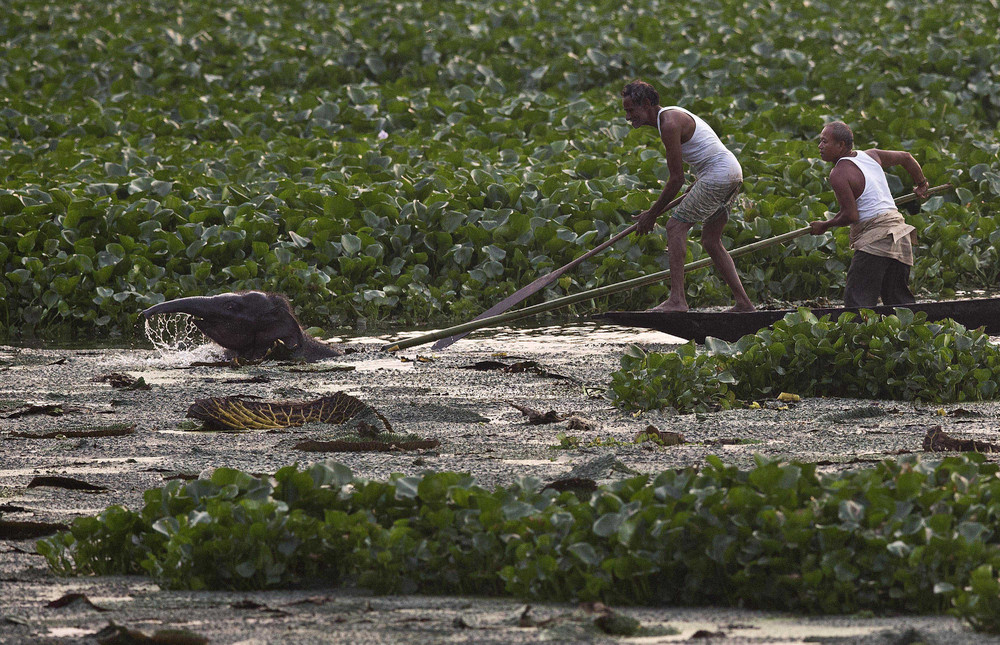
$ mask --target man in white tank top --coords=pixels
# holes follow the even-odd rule
[[[648,234],[684,184],[684,163],[688,163],[696,178],[666,224],[671,275],[670,297],[652,310],[684,312],[688,310],[684,285],[687,233],[694,224],[702,223],[702,244],[726,283],[734,293],[736,304],[730,311],[752,311],[756,308],[749,299],[741,282],[732,259],[722,243],[721,237],[733,202],[742,184],[742,170],[734,155],[727,149],[709,125],[697,116],[680,107],[660,107],[658,91],[644,81],[633,81],[622,90],[623,104],[627,119],[633,127],[649,126],[657,128],[665,148],[669,177],[659,197],[651,208],[633,217],[637,223],[637,235]]]
[[[853,133],[844,122],[831,122],[824,127],[820,136],[819,147],[821,158],[835,164],[829,178],[841,210],[829,220],[810,222],[812,234],[823,234],[833,227],[850,225],[850,247],[855,251],[847,276],[844,299],[846,307],[876,307],[880,296],[885,305],[913,304],[915,300],[908,287],[909,272],[913,262],[911,239],[914,227],[906,224],[902,215],[897,210],[883,169],[901,164],[911,177],[916,195],[925,199],[929,185],[918,162],[908,152],[873,149],[861,152],[853,150]]]

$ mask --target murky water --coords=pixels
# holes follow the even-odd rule
[[[657,331],[602,323],[585,319],[570,319],[559,322],[519,321],[509,325],[477,330],[452,346],[465,349],[478,341],[489,340],[494,344],[508,342],[518,347],[549,351],[572,352],[582,343],[599,344],[605,343],[684,344],[684,339]],[[193,362],[209,362],[223,360],[222,350],[206,338],[191,324],[186,313],[158,316],[144,324],[145,337],[137,337],[126,341],[120,338],[57,339],[53,340],[30,339],[7,342],[7,346],[18,348],[91,350],[123,349],[157,350],[164,368],[189,365]],[[394,341],[406,340],[438,331],[443,328],[381,329],[358,331],[339,331],[322,340],[333,344],[349,343],[378,348]],[[1000,292],[980,290],[957,292],[953,299],[998,297]],[[406,369],[394,361],[370,361],[363,369]],[[412,349],[419,353],[430,354],[433,341]],[[155,360],[145,365],[156,365]]]
[[[21,468],[7,468],[0,470],[0,479],[18,477],[31,477],[53,464],[58,466],[60,475],[67,476],[94,474],[115,474],[121,472],[123,463],[137,463],[147,465],[153,465],[163,462],[164,458],[159,456],[149,457],[110,457],[90,458],[76,455],[72,464],[66,464],[66,455],[37,455],[31,467]]]
[[[52,638],[80,638],[94,634],[92,629],[72,627],[51,627],[45,636]]]
[[[495,343],[508,342],[515,346],[549,351],[571,352],[582,344],[628,343],[653,344],[684,344],[685,340],[665,333],[647,329],[627,327],[590,321],[570,321],[565,323],[538,325],[515,325],[475,331],[451,346],[457,348],[467,348],[478,341],[487,339]],[[384,343],[414,338],[438,330],[422,330],[391,333],[367,338],[362,341]],[[412,349],[430,352],[431,343]]]
[[[664,345],[681,344],[686,340],[653,330],[586,321],[572,320],[563,322],[539,324],[523,323],[475,331],[451,346],[457,349],[468,349],[485,340],[492,345],[509,344],[512,352],[526,350],[568,353],[587,345],[631,343]],[[156,350],[158,357],[140,359],[142,367],[162,367],[164,372],[145,372],[144,376],[149,383],[160,383],[174,380],[168,371],[172,368],[185,367],[197,362],[215,362],[224,360],[223,350],[203,336],[194,336],[187,329],[172,327],[165,334],[161,329],[148,339],[135,339],[125,342],[120,339],[89,339],[41,341],[36,339],[8,343],[7,347],[32,349],[111,350]],[[333,344],[348,343],[374,349],[395,341],[419,337],[439,330],[431,328],[416,330],[378,330],[362,333],[342,332],[321,340]],[[362,365],[356,363],[355,368],[364,371],[384,369],[407,369],[407,364],[387,355],[385,359],[369,359]],[[119,355],[108,357],[108,367],[122,366],[126,368],[133,359]],[[411,349],[418,354],[443,353],[449,350],[432,350],[430,342]]]
[[[629,342],[662,349],[682,340],[654,331],[577,320],[508,326],[477,331],[444,351],[433,351],[429,343],[395,355],[375,351],[324,361],[319,369],[349,364],[355,371],[302,375],[298,365],[267,364],[235,371],[224,368],[188,370],[192,362],[221,360],[221,349],[202,340],[194,346],[154,351],[152,345],[98,342],[48,345],[84,351],[23,352],[0,346],[0,389],[19,399],[63,392],[63,400],[127,401],[109,420],[137,421],[140,431],[125,438],[93,440],[7,441],[5,470],[0,468],[0,489],[11,491],[10,503],[24,507],[23,518],[58,522],[99,512],[110,503],[141,504],[140,491],[223,464],[250,472],[270,472],[292,460],[315,460],[322,456],[292,452],[297,436],[277,433],[193,434],[176,425],[193,397],[243,390],[228,383],[259,373],[274,376],[274,384],[246,391],[277,398],[278,385],[293,385],[311,393],[348,390],[372,402],[403,429],[429,433],[444,440],[443,449],[423,454],[336,455],[363,476],[384,479],[389,472],[414,473],[425,467],[474,473],[490,486],[528,475],[546,479],[562,474],[594,452],[554,450],[561,427],[531,427],[508,402],[521,402],[544,410],[577,411],[600,425],[581,437],[612,437],[627,441],[648,423],[687,435],[690,445],[660,452],[625,446],[615,449],[623,463],[647,473],[703,461],[703,454],[716,453],[737,466],[752,463],[752,453],[816,461],[842,455],[879,458],[899,450],[920,449],[914,424],[943,423],[965,432],[990,432],[1000,414],[994,404],[979,404],[973,409],[984,416],[979,422],[933,416],[933,412],[895,404],[892,415],[858,428],[828,428],[812,421],[822,414],[856,405],[816,398],[789,409],[735,410],[705,419],[697,415],[650,415],[638,418],[612,410],[608,402],[552,379],[458,371],[461,366],[495,352],[534,357],[556,372],[587,376],[587,383],[599,383]],[[40,638],[71,640],[91,635],[110,620],[140,624],[147,633],[154,630],[148,616],[163,617],[171,627],[191,625],[202,631],[201,616],[232,621],[234,635],[245,629],[249,613],[233,606],[237,596],[156,592],[155,585],[120,579],[87,579],[69,587],[31,574],[18,583],[14,574],[5,574],[14,593],[31,599],[34,608],[69,591],[81,591],[111,614],[45,612],[37,632]],[[690,642],[697,632],[726,632],[732,640],[799,643],[811,640],[853,640],[898,625],[887,620],[801,618],[702,609],[694,610],[635,610],[646,626],[672,627],[680,633],[632,640],[645,643]],[[463,608],[457,614],[436,599],[402,599],[396,613],[367,611],[359,621],[382,615],[372,630],[395,629],[415,606],[423,615],[447,616],[446,626],[462,615],[483,621],[491,606],[479,599],[448,601]],[[176,383],[190,387],[154,387],[153,393],[112,392],[90,382],[92,374],[127,370],[156,386]],[[110,489],[97,494],[46,488],[23,490],[30,477],[48,473],[94,481]],[[373,350],[391,341],[423,335],[430,330],[380,330],[370,334],[344,334],[329,341],[361,344]],[[493,625],[515,625],[524,605],[498,604]],[[265,618],[301,627],[300,608]],[[704,440],[743,438],[755,443],[706,446]],[[271,606],[300,599],[278,600],[277,592],[253,596]],[[328,616],[350,615],[343,607],[353,599],[339,605],[330,600]],[[63,421],[43,419],[35,425],[55,428]],[[433,357],[436,362],[423,369],[418,356]],[[470,410],[490,421],[468,420]],[[937,625],[947,619],[935,618],[920,624]],[[210,613],[192,615],[191,606]]]

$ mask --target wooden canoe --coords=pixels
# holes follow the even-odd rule
[[[760,310],[748,313],[705,312],[691,311],[685,313],[644,311],[610,311],[595,317],[600,320],[624,326],[655,329],[678,337],[702,343],[709,336],[732,342],[748,334],[753,334],[781,319],[787,314],[796,310]],[[930,321],[950,318],[970,329],[983,327],[989,335],[1000,335],[1000,297],[916,303],[904,307],[915,312],[926,312]],[[860,311],[856,308],[813,308],[812,312],[818,317],[829,315],[835,321],[842,313]],[[893,314],[895,306],[877,306],[869,308],[880,314]]]

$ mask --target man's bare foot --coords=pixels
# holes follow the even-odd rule
[[[738,304],[733,307],[727,310],[726,309],[726,313],[747,313],[752,312],[757,310],[753,304]]]
[[[689,308],[686,302],[682,301],[681,302],[668,300],[650,309],[649,311],[662,312],[687,312]]]

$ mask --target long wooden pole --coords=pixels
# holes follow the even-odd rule
[[[382,347],[383,351],[393,352],[421,345],[454,335],[496,325],[567,306],[583,301],[616,293],[662,281],[670,277],[670,270],[663,271],[600,287],[498,315],[468,322],[419,336],[388,344]],[[811,229],[808,226],[731,250],[729,255],[734,258],[776,245],[788,242],[809,233]],[[684,273],[708,266],[712,263],[711,258],[704,258],[684,265]],[[900,205],[919,199],[914,193],[895,199],[896,205]],[[939,193],[951,188],[950,183],[928,189],[927,195]]]
[[[638,224],[633,224],[610,239],[606,241],[560,268],[538,278],[529,284],[519,289],[503,300],[476,317],[473,322],[504,313],[514,306],[525,300],[545,287],[551,284],[563,274],[616,243],[633,232]],[[437,350],[444,349],[465,336],[468,332],[457,334],[438,340],[431,349]],[[669,203],[664,212],[669,211],[681,202],[684,194]]]

